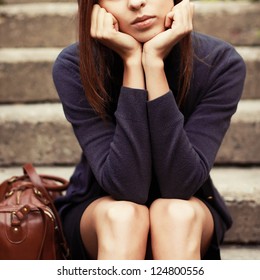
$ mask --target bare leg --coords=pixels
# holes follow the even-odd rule
[[[210,243],[213,234],[214,228],[213,218],[207,206],[200,200],[194,197],[189,200],[171,199],[156,199],[151,206],[150,211],[151,235],[153,255],[154,259],[200,259],[206,251]]]
[[[88,206],[81,219],[80,229],[83,242],[87,251],[93,259],[144,259],[146,250],[148,231],[149,233],[149,212],[147,207],[127,201],[116,201],[109,197],[103,197],[95,201]]]

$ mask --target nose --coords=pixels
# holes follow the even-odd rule
[[[145,6],[146,2],[146,0],[128,0],[128,7],[133,10],[137,10],[140,9],[140,8]]]

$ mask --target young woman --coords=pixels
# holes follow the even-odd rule
[[[215,38],[192,32],[193,5],[188,1],[153,0],[79,0],[79,42],[64,49],[56,60],[53,70],[54,81],[63,106],[66,118],[71,123],[82,150],[82,156],[72,176],[66,196],[56,201],[73,259],[220,259],[219,247],[226,231],[231,225],[232,220],[222,198],[212,183],[209,173],[214,163],[215,157],[235,111],[242,92],[245,74],[245,65],[241,58],[230,45]]]

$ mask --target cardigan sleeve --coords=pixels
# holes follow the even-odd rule
[[[231,117],[235,112],[242,92],[245,75],[245,64],[241,58],[232,47],[228,47],[221,55],[216,55],[208,73],[197,73],[201,83],[204,83],[203,92],[198,92],[191,88],[189,93],[203,96],[193,110],[188,119],[184,121],[184,116],[179,110],[172,92],[168,92],[163,96],[148,102],[148,115],[151,134],[152,159],[162,197],[167,198],[173,198],[188,199],[196,193],[197,191],[208,178],[210,170],[213,166],[216,155],[225,134],[229,126]]]
[[[146,103],[147,99],[147,93],[145,90],[131,89],[122,86],[115,116],[115,122],[110,120],[104,121],[97,115],[86,100],[79,74],[78,65],[73,64],[67,57],[60,55],[56,61],[53,68],[53,79],[62,104],[66,118],[72,125],[75,134],[86,158],[99,185],[109,194],[116,199],[132,201],[143,205],[147,199],[149,191],[151,178],[151,155]]]

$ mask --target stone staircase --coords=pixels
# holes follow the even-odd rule
[[[70,127],[64,117],[52,80],[51,71],[53,62],[57,55],[63,47],[77,40],[76,27],[76,14],[77,8],[76,1],[40,0],[1,0],[0,10],[0,182],[12,175],[22,173],[21,165],[29,161],[34,163],[41,173],[55,174],[69,178],[73,170],[73,166],[79,158],[80,150]],[[223,194],[234,219],[234,227],[227,233],[222,250],[222,259],[260,259],[260,140],[260,104],[260,24],[259,20],[260,8],[260,2],[195,2],[195,30],[222,38],[235,46],[244,59],[247,65],[247,76],[243,96],[237,112],[233,118],[232,123],[217,157],[216,164],[212,171],[212,176],[219,190]]]

